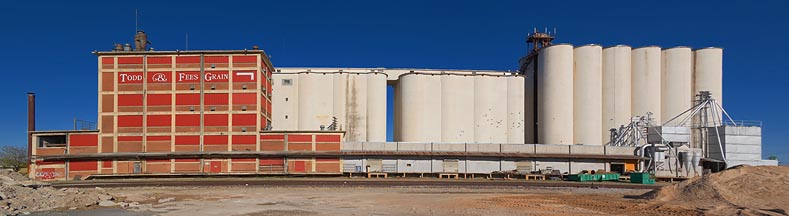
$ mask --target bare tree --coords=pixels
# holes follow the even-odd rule
[[[0,149],[0,167],[4,167],[11,168],[16,171],[20,171],[20,168],[24,168],[28,166],[28,162],[27,153],[26,149],[18,147],[12,146],[2,146]]]

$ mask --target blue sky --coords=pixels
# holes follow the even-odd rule
[[[712,46],[724,47],[724,100],[726,108],[735,119],[763,121],[764,156],[775,155],[785,160],[789,158],[789,117],[786,113],[789,73],[786,50],[789,50],[789,1],[705,1],[572,1],[542,3],[546,9],[533,8],[538,2],[516,1],[284,1],[142,1],[112,1],[73,2],[21,1],[4,2],[0,15],[1,69],[5,92],[0,97],[3,120],[0,124],[0,145],[22,145],[26,144],[26,91],[38,92],[38,129],[71,129],[73,117],[95,121],[97,114],[97,93],[96,58],[90,52],[94,50],[109,50],[114,42],[130,43],[135,29],[134,8],[140,9],[142,27],[157,50],[185,49],[185,36],[188,32],[190,49],[241,49],[259,45],[270,55],[275,66],[400,67],[516,70],[518,59],[526,53],[525,36],[535,27],[558,28],[558,41],[579,45],[593,43],[605,45],[627,44],[636,47],[650,45],[666,47],[682,45],[698,48]]]

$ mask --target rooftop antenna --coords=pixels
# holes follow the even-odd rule
[[[139,20],[138,9],[135,9],[135,33],[140,30],[139,25]]]

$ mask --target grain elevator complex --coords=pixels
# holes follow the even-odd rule
[[[135,37],[135,46],[117,44],[113,50],[94,52],[98,59],[98,116],[95,128],[55,131],[35,131],[35,95],[29,94],[29,140],[31,160],[31,177],[43,180],[60,180],[126,176],[261,175],[307,175],[426,176],[461,178],[539,175],[559,176],[593,170],[618,173],[649,172],[659,177],[684,178],[740,164],[769,165],[778,162],[761,159],[761,125],[733,120],[722,106],[723,49],[719,48],[647,47],[553,44],[553,35],[535,32],[527,37],[531,50],[520,62],[516,71],[372,68],[275,67],[264,51],[257,48],[238,50],[155,51],[147,47],[147,35],[140,30]],[[393,122],[387,122],[387,114],[395,117]],[[395,135],[387,141],[388,131]]]

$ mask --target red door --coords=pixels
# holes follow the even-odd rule
[[[302,173],[306,171],[305,161],[295,161],[294,164],[295,172],[302,172]]]
[[[210,172],[214,173],[218,173],[221,172],[221,161],[211,161],[210,166]]]

